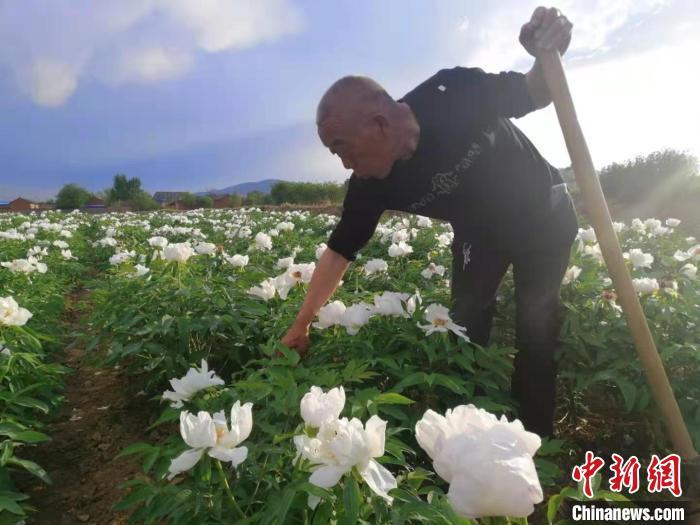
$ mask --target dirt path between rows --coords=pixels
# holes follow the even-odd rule
[[[67,376],[64,404],[45,430],[52,440],[33,450],[30,458],[45,468],[54,483],[50,486],[38,482],[26,488],[38,512],[27,520],[28,525],[73,525],[77,524],[114,525],[127,523],[127,513],[112,511],[112,506],[123,498],[125,492],[118,486],[141,470],[139,464],[130,458],[113,459],[123,448],[136,442],[149,440],[144,431],[149,423],[148,405],[124,372],[116,368],[104,368],[94,363],[95,357],[86,355],[82,348],[69,346],[57,360],[74,371]],[[89,291],[81,288],[71,294],[65,330],[78,331],[80,319],[88,306]]]

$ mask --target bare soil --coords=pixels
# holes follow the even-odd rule
[[[50,487],[38,481],[27,480],[26,490],[38,512],[28,520],[28,524],[45,525],[73,525],[77,524],[114,525],[126,523],[128,514],[124,512],[113,512],[112,507],[124,497],[125,492],[118,486],[141,470],[139,464],[130,458],[113,459],[123,448],[136,442],[149,440],[145,434],[151,412],[145,398],[137,393],[137,388],[122,369],[99,367],[94,356],[87,356],[82,348],[69,348],[58,356],[57,360],[74,371],[67,376],[64,404],[45,430],[52,440],[33,450],[29,458],[46,469],[53,482]],[[77,327],[85,307],[86,290],[80,290],[71,295],[66,325],[67,331]]]

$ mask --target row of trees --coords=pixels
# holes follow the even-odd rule
[[[152,210],[160,207],[150,194],[142,189],[140,179],[136,177],[129,179],[123,174],[117,174],[114,178],[112,187],[94,194],[81,186],[72,183],[64,185],[56,196],[55,204],[58,209],[72,209],[83,208],[91,198],[97,197],[105,201],[107,205],[118,207],[125,206],[135,210]]]
[[[346,186],[330,182],[322,183],[300,182],[291,182],[283,181],[275,184],[271,189],[270,195],[273,204],[280,204],[284,203],[297,204],[330,204],[342,202],[346,191]]]
[[[606,196],[625,203],[635,203],[645,199],[652,193],[661,194],[666,198],[690,192],[700,192],[700,178],[698,174],[698,159],[690,154],[670,149],[654,152],[646,156],[639,156],[624,163],[613,163],[603,168],[600,173],[600,182]]]
[[[635,158],[624,163],[613,163],[600,170],[600,181],[606,196],[623,203],[635,203],[643,200],[653,193],[669,198],[675,195],[692,193],[700,195],[700,180],[697,158],[687,153],[668,149]],[[297,204],[330,204],[341,203],[347,190],[347,180],[344,184],[280,181],[273,186],[269,194],[254,190],[245,196],[235,194],[229,195],[229,206]],[[140,178],[128,178],[123,174],[117,174],[114,178],[112,187],[96,194],[109,205],[118,207],[126,205],[135,210],[150,210],[159,208],[159,204],[142,188]],[[58,193],[55,203],[58,209],[82,208],[94,194],[76,184],[67,184]],[[212,196],[199,196],[186,192],[180,200],[188,208],[210,208],[214,205]],[[560,171],[571,188],[576,193],[574,177],[570,167]]]

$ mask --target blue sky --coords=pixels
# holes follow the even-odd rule
[[[334,80],[351,72],[375,77],[396,99],[439,69],[459,65],[479,66],[489,71],[527,70],[533,62],[517,42],[520,25],[528,19],[537,3],[525,0],[478,1],[441,0],[0,0],[0,198],[52,196],[64,183],[75,182],[95,191],[109,187],[115,172],[140,177],[146,190],[203,190],[268,178],[341,181],[350,174],[319,142],[313,122],[317,100]],[[691,0],[561,0],[557,5],[574,22],[574,38],[565,63],[581,122],[597,167],[669,146],[700,154],[700,137],[696,131],[700,113],[696,94],[700,75],[694,65],[700,52],[700,4]],[[569,165],[565,147],[551,107],[516,121],[550,161],[559,166]]]

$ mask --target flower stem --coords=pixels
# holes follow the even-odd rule
[[[215,462],[219,473],[221,477],[227,494],[234,508],[241,518],[245,519],[246,516],[238,505],[236,501],[229,485],[227,477],[219,460],[216,460]]]

